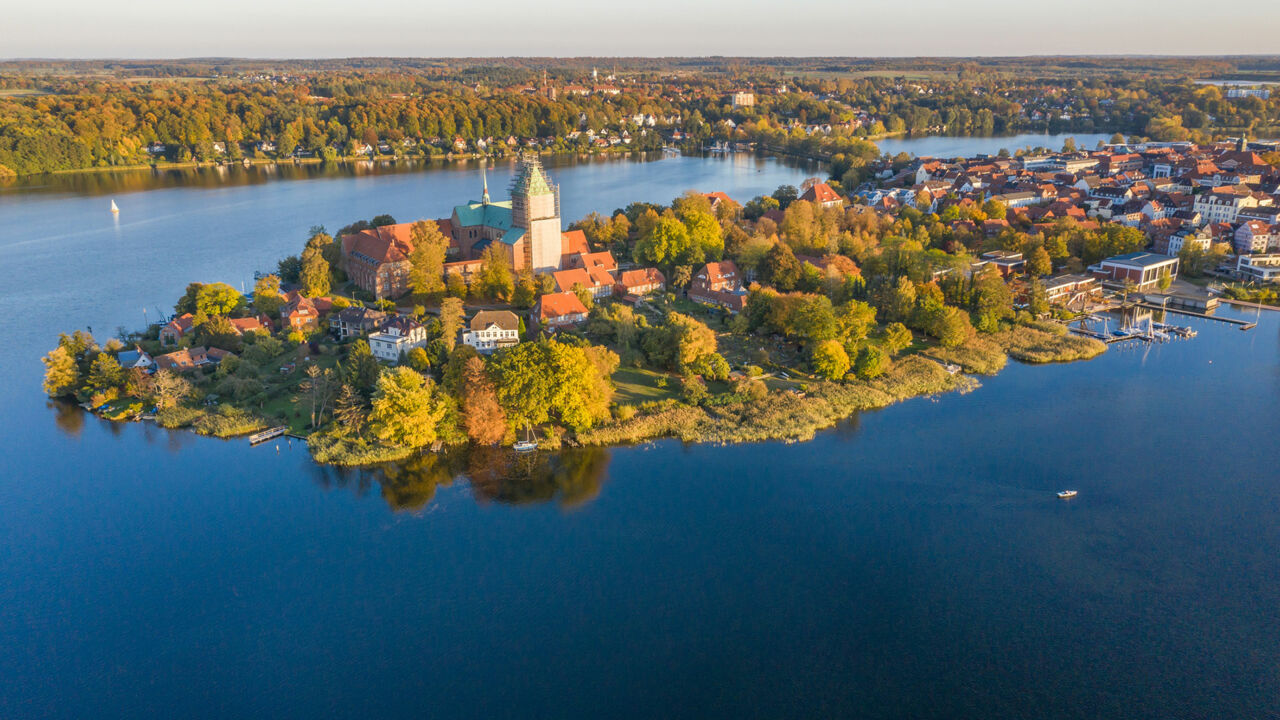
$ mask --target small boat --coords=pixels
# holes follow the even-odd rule
[[[531,436],[531,429],[526,424],[526,438],[513,444],[513,450],[520,453],[532,452],[538,448],[538,444]]]
[[[1069,499],[1075,497],[1079,492],[1075,490],[1064,490],[1057,493],[1057,497],[1063,499]]]
[[[117,214],[120,212],[118,207],[114,201],[115,200],[111,200],[110,206],[110,210],[113,214]]]

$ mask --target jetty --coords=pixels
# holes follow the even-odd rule
[[[250,435],[248,439],[251,446],[285,435],[288,429],[288,426],[277,426]]]
[[[1166,312],[1236,325],[1242,330],[1249,330],[1257,327],[1257,322],[1233,318],[1219,317],[1209,313],[1175,307],[1167,307],[1143,301],[1136,303],[1137,306],[1147,309]]]

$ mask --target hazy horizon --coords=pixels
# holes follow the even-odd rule
[[[5,59],[153,59],[228,58],[261,59],[500,57],[983,57],[1081,55],[1126,56],[1205,56],[1277,54],[1273,38],[1280,27],[1280,4],[1270,0],[1240,0],[1215,6],[1206,23],[1204,3],[1174,0],[1159,4],[1082,0],[1065,12],[1008,0],[962,5],[946,0],[907,0],[892,7],[818,0],[795,4],[784,10],[757,0],[693,4],[655,0],[639,11],[599,6],[577,7],[562,0],[549,0],[534,14],[528,3],[494,0],[478,13],[474,5],[414,6],[400,0],[367,0],[354,13],[351,4],[325,0],[304,4],[279,0],[232,0],[175,5],[154,0],[136,0],[124,8],[83,0],[56,3],[30,3],[11,9],[1,47]]]

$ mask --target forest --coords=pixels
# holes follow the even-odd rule
[[[365,146],[382,155],[425,156],[461,151],[491,154],[509,151],[508,139],[551,152],[592,151],[592,137],[627,135],[627,150],[652,150],[669,143],[677,129],[691,148],[711,139],[742,139],[759,143],[762,150],[788,150],[827,160],[834,152],[823,145],[896,134],[987,134],[1024,131],[1113,132],[1162,140],[1205,140],[1230,133],[1266,136],[1280,127],[1280,97],[1227,98],[1219,86],[1196,84],[1198,78],[1233,78],[1262,82],[1280,77],[1280,62],[1265,58],[1144,58],[1139,62],[1100,58],[1052,58],[1031,69],[1025,59],[635,59],[517,59],[510,62],[446,60],[178,61],[155,63],[120,61],[41,61],[0,63],[0,177],[169,162],[218,162],[309,157],[332,160],[355,155]],[[741,87],[754,89],[755,105],[733,106],[726,95]]]

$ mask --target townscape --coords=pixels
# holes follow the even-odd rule
[[[849,192],[836,177],[740,201],[718,191],[687,191],[666,206],[638,203],[562,225],[559,189],[534,153],[518,155],[509,199],[494,199],[481,168],[478,199],[454,206],[450,217],[399,222],[387,215],[353,223],[335,234],[315,227],[301,254],[284,259],[245,296],[225,283],[191,283],[171,318],[136,334],[123,329],[103,345],[82,330],[68,334],[46,358],[45,389],[116,419],[145,418],[224,437],[274,428],[306,438],[320,461],[362,465],[459,444],[614,444],[674,435],[687,441],[802,439],[854,412],[909,397],[975,387],[972,375],[996,373],[1010,356],[1031,363],[1093,358],[1114,338],[1086,325],[1098,310],[1140,303],[1210,312],[1222,298],[1273,301],[1280,265],[1275,147],[1241,138],[1205,145],[1182,142],[1117,142],[1099,148],[953,159],[883,158],[868,164],[869,179]]]

